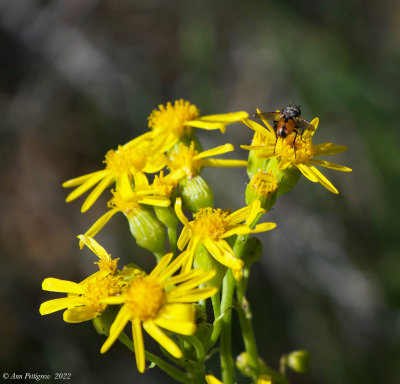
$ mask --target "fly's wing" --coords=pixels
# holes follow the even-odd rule
[[[294,119],[296,123],[296,127],[302,130],[303,131],[307,130],[311,131],[315,131],[315,127],[311,124],[302,118],[300,117],[298,117]]]
[[[274,112],[267,112],[254,114],[254,117],[263,120],[261,119],[265,119],[273,124],[274,122],[279,121],[282,116],[282,114],[278,111]]]

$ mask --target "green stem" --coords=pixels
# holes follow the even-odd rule
[[[175,255],[176,255],[177,249],[177,227],[167,227],[167,230],[170,247],[170,252],[171,252]]]
[[[208,350],[213,347],[218,339],[219,336],[221,331],[221,322],[219,318],[221,314],[221,307],[220,294],[221,293],[217,292],[218,293],[211,297],[212,304],[214,313],[214,319],[213,330],[209,340],[207,344],[207,350]]]
[[[205,357],[205,351],[203,345],[197,337],[193,335],[189,335],[191,336],[180,336],[183,337],[185,339],[195,348],[197,357],[197,361],[200,363],[204,363]]]
[[[227,310],[232,306],[234,287],[235,286],[232,272],[229,268],[223,280],[222,289],[221,311],[224,315],[221,320],[221,330],[220,347],[221,365],[223,384],[233,384],[235,376],[234,363],[232,356],[231,335],[231,324],[232,312]]]

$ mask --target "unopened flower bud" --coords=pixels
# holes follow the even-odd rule
[[[274,204],[276,200],[278,185],[276,178],[273,174],[263,170],[259,170],[250,181],[246,189],[246,202],[248,206],[255,200],[260,200],[262,208],[268,211]]]
[[[209,207],[213,207],[213,195],[212,191],[210,187],[204,179],[200,176],[196,176],[192,178],[186,178],[180,182],[181,194],[184,205],[187,209],[193,213],[198,211],[201,208]]]
[[[164,255],[164,244],[166,232],[164,226],[151,211],[145,208],[140,208],[131,213],[126,214],[129,224],[131,233],[135,238],[138,245],[150,251],[156,255]]]
[[[300,351],[294,351],[287,355],[286,360],[286,365],[296,372],[299,373],[305,373],[308,371],[310,363],[310,356],[308,351],[302,350],[298,350]]]

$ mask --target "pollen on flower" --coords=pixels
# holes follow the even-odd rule
[[[132,282],[127,292],[127,299],[125,303],[133,318],[136,318],[145,321],[156,317],[165,300],[165,295],[163,287],[153,278],[149,276],[138,278]]]
[[[93,263],[98,265],[100,271],[104,272],[107,274],[114,274],[117,269],[117,264],[119,260],[119,258],[115,259],[111,259],[111,257],[108,259],[101,259],[99,260],[101,261]]]
[[[116,208],[120,210],[122,212],[126,214],[130,214],[135,212],[136,210],[140,208],[140,207],[139,203],[135,200],[136,194],[133,194],[132,198],[128,199],[128,200],[123,198],[118,192],[113,190],[112,192],[114,196],[113,197],[108,203],[108,207],[112,208]]]
[[[149,117],[149,128],[156,131],[159,130],[166,130],[170,131],[175,135],[179,137],[184,133],[185,125],[186,122],[196,119],[199,115],[199,110],[193,105],[188,102],[181,99],[176,101],[173,106],[171,102],[167,102],[166,106],[160,104],[158,110],[154,110]]]
[[[313,157],[314,154],[312,144],[312,138],[304,138],[298,134],[296,138],[295,132],[291,134],[284,138],[279,137],[277,141],[275,150],[277,155],[281,156],[281,162],[287,162],[293,164],[303,164]]]
[[[179,148],[177,153],[171,153],[171,160],[169,164],[169,168],[173,171],[180,169],[184,171],[189,178],[193,178],[194,176],[198,174],[201,168],[201,159],[195,159],[194,157],[198,155],[198,151],[194,149],[194,144],[192,141],[189,147],[188,147],[181,143],[179,144]]]
[[[107,306],[107,304],[101,303],[101,300],[105,298],[110,296],[114,296],[121,293],[122,285],[120,281],[116,278],[111,275],[107,275],[109,276],[97,277],[88,281],[84,283],[85,287],[85,295],[86,305],[91,307],[97,315],[101,314]]]
[[[252,189],[259,195],[264,196],[277,190],[278,186],[277,180],[275,176],[267,171],[259,170],[254,176],[250,182]]]
[[[220,209],[214,209],[209,207],[207,208],[201,208],[194,216],[195,219],[192,223],[192,228],[196,235],[200,236],[202,238],[210,238],[214,240],[218,239],[221,235],[225,233],[227,229],[229,224],[227,220],[229,213]]]
[[[110,170],[115,174],[129,173],[141,171],[146,165],[147,157],[144,150],[140,148],[134,147],[126,148],[119,146],[117,150],[109,150],[105,157],[104,163],[106,163],[106,169]]]

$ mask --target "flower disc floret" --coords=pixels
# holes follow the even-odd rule
[[[188,147],[181,143],[180,142],[178,151],[170,155],[170,161],[168,165],[172,172],[180,170],[183,170],[187,176],[187,177],[191,178],[199,173],[202,165],[202,158],[198,157],[199,152],[194,148],[194,144],[192,141],[189,147]]]
[[[259,170],[254,176],[250,182],[252,189],[258,194],[264,196],[277,190],[278,186],[277,180],[275,176],[267,171]]]
[[[131,285],[127,292],[127,299],[125,303],[133,318],[137,318],[143,321],[154,318],[156,317],[165,300],[165,296],[163,288],[156,280],[148,276],[141,278],[137,278]]]
[[[312,137],[303,138],[302,136],[292,133],[284,138],[279,137],[276,143],[275,151],[276,155],[281,156],[281,163],[288,163],[292,165],[307,163],[314,155],[312,141]]]
[[[130,147],[125,148],[119,145],[117,150],[112,149],[108,151],[105,157],[104,163],[106,164],[106,169],[110,170],[115,174],[132,173],[140,171],[145,167],[147,159],[145,152],[140,148],[136,147],[128,148]]]
[[[227,220],[229,213],[224,211],[220,209],[215,209],[209,207],[200,209],[198,213],[194,214],[195,220],[191,223],[193,232],[202,239],[211,238],[209,239],[215,240],[224,234],[227,230],[229,223]]]

